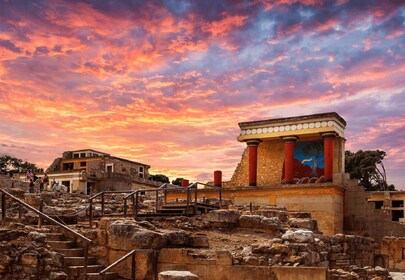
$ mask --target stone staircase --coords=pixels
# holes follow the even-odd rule
[[[189,204],[188,211],[187,208],[187,204],[183,203],[168,203],[161,206],[156,212],[152,213],[138,213],[136,220],[147,220],[160,219],[175,216],[184,216],[189,215],[187,216],[199,215],[203,213],[207,213],[210,211],[219,209],[219,207],[203,203],[197,203],[197,205],[193,204]]]
[[[76,242],[67,238],[64,234],[60,233],[45,233],[47,237],[47,244],[55,251],[61,253],[64,257],[64,266],[66,274],[69,276],[69,279],[75,279],[79,280],[84,279],[84,274],[83,276],[85,259],[84,254],[84,248],[79,246]],[[87,279],[91,280],[106,279],[111,280],[115,279],[119,279],[116,272],[106,272],[106,278],[103,278],[97,273],[105,268],[103,265],[97,264],[96,258],[90,256],[88,257],[87,274]]]

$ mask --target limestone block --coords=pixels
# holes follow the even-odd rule
[[[253,256],[248,256],[243,259],[244,263],[248,265],[252,265],[257,266],[259,262],[259,259],[257,257]]]
[[[257,215],[244,215],[240,216],[239,221],[240,227],[249,228],[262,228],[267,229],[276,230],[280,229],[281,224],[280,220],[276,217],[271,217],[269,218]]]
[[[229,251],[223,250],[216,252],[216,264],[219,265],[232,265],[233,263],[233,259],[232,255]]]
[[[239,219],[240,215],[237,211],[229,210],[224,210],[220,209],[222,210],[215,210],[210,212],[206,215],[205,216],[205,220],[211,223],[211,225],[216,226],[222,226],[220,225],[227,226],[225,225],[232,226],[237,226],[238,224]]]
[[[291,227],[298,228],[303,228],[311,230],[317,230],[317,223],[315,220],[308,218],[291,218],[293,219],[289,219],[289,224]]]
[[[287,230],[286,233],[283,234],[282,239],[285,240],[292,242],[299,243],[313,243],[314,241],[313,232],[308,230],[296,230],[298,231]]]
[[[136,268],[136,279],[140,279],[151,280],[153,279],[153,252],[139,252],[135,254]],[[127,279],[131,279],[132,265],[131,266],[132,258],[131,256],[124,261],[117,265],[112,271],[117,272],[120,277]],[[129,252],[127,251],[122,251],[110,250],[108,254],[108,263],[112,263],[114,262]]]
[[[50,272],[50,276],[49,279],[52,280],[66,280],[68,279],[68,275],[64,272]]]
[[[262,254],[266,254],[270,252],[273,242],[266,242],[264,243],[258,243],[252,244],[252,252],[255,253]]]
[[[266,217],[278,217],[281,222],[285,222],[288,221],[288,213],[289,212],[280,210],[272,209],[263,209],[265,210],[260,210],[256,211],[257,214]]]
[[[189,271],[163,271],[158,274],[158,280],[196,280],[201,279],[196,275],[194,274]]]
[[[28,235],[31,239],[32,240],[36,242],[41,244],[45,244],[46,240],[46,238],[47,238],[45,234],[34,231],[35,232],[30,232]]]
[[[163,235],[163,234],[149,230],[139,226],[135,221],[125,220],[119,220],[114,222],[113,222],[107,230],[108,236],[108,243],[111,248],[117,250],[147,249],[160,249],[166,245],[166,240]]]
[[[193,236],[192,235],[191,245],[192,247],[201,248],[208,248],[209,246],[209,241],[208,237],[204,234],[197,234]]]
[[[21,263],[23,266],[30,267],[37,267],[38,263],[38,259],[36,254],[30,253],[26,253],[22,255],[21,256]]]
[[[273,243],[271,248],[270,251],[271,255],[272,254],[278,255],[277,254],[283,255],[287,255],[291,253],[290,248],[286,245],[277,243]]]
[[[166,239],[167,245],[169,247],[188,247],[191,245],[192,239],[191,235],[188,233],[184,231],[171,231],[164,234],[164,238]]]

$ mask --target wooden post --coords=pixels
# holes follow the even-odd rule
[[[41,228],[43,221],[41,215],[39,215],[38,226],[40,228]],[[42,214],[43,211],[43,200],[41,199],[40,201],[39,210]]]
[[[1,207],[2,211],[2,224],[4,225],[6,221],[6,194],[4,193],[2,193],[2,199],[1,197],[2,205]]]
[[[104,215],[104,191],[101,195],[101,203],[102,205],[101,214],[102,218]]]
[[[136,279],[136,252],[133,252],[132,257],[132,268],[131,279],[134,280]]]
[[[88,242],[85,241],[84,250],[84,279],[87,280],[87,274],[88,258]]]
[[[137,217],[138,211],[138,201],[139,193],[137,190],[135,197],[135,217]]]
[[[156,204],[155,202],[156,214],[158,211],[158,190],[156,190]]]
[[[124,217],[127,217],[127,200],[128,199],[124,198]]]
[[[89,227],[92,228],[92,199],[90,199],[89,214]]]

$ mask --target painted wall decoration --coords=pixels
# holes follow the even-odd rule
[[[322,140],[318,141],[311,141],[297,142],[294,151],[294,157],[295,173],[294,177],[299,179],[307,177],[311,178],[315,177],[318,178],[324,175],[324,145]],[[283,167],[283,178],[285,178],[284,171]]]

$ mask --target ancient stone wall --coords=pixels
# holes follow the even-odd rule
[[[345,185],[344,225],[344,232],[349,234],[368,235],[373,237],[377,240],[381,240],[385,236],[405,236],[405,228],[398,222],[391,221],[391,216],[390,212],[385,212],[381,209],[375,209],[374,204],[367,201],[370,195],[362,186],[359,186],[355,180],[348,180]]]
[[[279,184],[281,181],[284,159],[284,147],[282,141],[265,141],[260,143],[258,147],[257,170],[257,186],[266,186],[270,185]],[[248,151],[246,147],[242,155],[241,161],[238,165],[230,181],[225,183],[223,187],[243,187],[248,185]]]
[[[405,258],[404,254],[405,246],[405,237],[396,237],[392,236],[390,237],[384,237],[381,241],[381,253],[387,255],[388,257],[388,267],[392,269],[403,271],[405,271]]]
[[[46,235],[38,232],[32,231],[28,234],[28,230],[20,227],[22,229],[15,229],[11,230],[6,228],[0,228],[0,279],[6,280],[23,279],[67,279],[67,275],[63,271],[63,257],[61,254],[48,250],[46,243]]]

